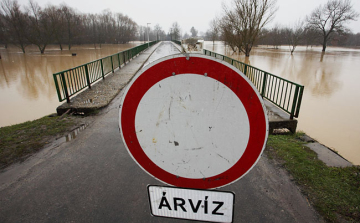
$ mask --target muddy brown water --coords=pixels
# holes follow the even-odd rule
[[[321,47],[307,47],[303,46],[297,47],[293,55],[290,54],[288,46],[282,46],[278,49],[275,49],[271,46],[259,46],[251,51],[250,59],[246,59],[243,54],[238,55],[233,53],[220,42],[215,42],[214,46],[212,42],[205,42],[204,48],[210,50],[226,55],[276,75],[306,86],[305,87],[304,94],[298,120],[298,129],[303,131],[323,144],[336,151],[354,164],[360,165],[360,66],[360,49],[353,49],[337,47],[328,47],[326,53],[322,55]]]
[[[333,149],[353,163],[359,165],[360,161],[360,107],[359,103],[360,95],[360,50],[343,48],[328,47],[327,52],[323,55],[320,47],[298,47],[292,57],[289,52],[289,48],[285,46],[275,49],[263,45],[253,50],[248,61],[243,54],[238,55],[225,48],[222,42],[205,42],[204,48],[228,55],[235,59],[245,62],[266,71],[303,85],[305,89],[299,119],[298,130],[302,130],[320,142]],[[56,108],[59,104],[52,75],[51,74],[67,69],[110,55],[141,44],[140,41],[128,44],[114,45],[102,45],[100,50],[99,46],[90,45],[74,46],[70,51],[65,49],[61,52],[57,46],[49,46],[43,56],[33,47],[29,47],[26,54],[21,53],[18,48],[0,49],[1,58],[0,63],[0,127],[15,124],[34,119],[56,112]],[[75,52],[78,56],[70,56]]]
[[[136,46],[142,44],[142,42],[133,42],[128,44],[106,45],[99,46],[89,45],[73,46],[70,51],[65,48],[62,52],[56,45],[47,47],[44,55],[40,54],[36,47],[32,46],[28,47],[24,55],[19,48],[11,46],[8,49],[0,48],[1,59],[0,62],[0,101],[1,105],[0,114],[0,127],[6,126],[36,119],[52,113],[56,113],[56,107],[61,104],[58,100],[53,78],[53,73],[72,68],[119,52]],[[76,56],[71,55],[76,52]]]

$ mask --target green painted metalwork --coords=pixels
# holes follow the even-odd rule
[[[223,60],[227,62],[235,67],[245,74],[249,80],[253,83],[263,98],[265,98],[289,114],[290,114],[290,120],[297,116],[298,118],[301,105],[304,86],[298,84],[293,82],[277,76],[252,66],[241,62],[220,54],[204,49],[204,54],[210,56]]]
[[[181,41],[177,40],[173,40],[171,41],[181,46],[181,44],[182,46]]]
[[[59,100],[61,102],[65,100],[69,103],[70,102],[70,98],[80,91],[87,87],[91,88],[91,84],[97,81],[101,78],[105,78],[106,75],[114,71],[117,67],[120,68],[128,62],[133,58],[143,51],[148,48],[148,43],[146,43],[110,56],[99,59],[76,67],[53,74],[54,81]],[[154,41],[149,43],[150,47],[160,41]]]

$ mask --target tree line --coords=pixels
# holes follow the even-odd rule
[[[2,0],[0,10],[0,42],[6,47],[10,44],[17,46],[25,53],[26,47],[31,44],[35,44],[43,55],[48,44],[58,44],[61,51],[65,45],[70,50],[74,44],[89,44],[100,45],[106,43],[127,43],[138,38],[138,24],[126,15],[119,13],[113,13],[108,10],[103,11],[101,14],[83,14],[64,4],[57,6],[50,5],[42,7],[37,3],[31,0],[23,10],[16,0]]]
[[[283,27],[276,25],[271,30],[264,28],[274,17],[277,10],[276,0],[233,0],[231,6],[224,5],[223,10],[223,15],[219,18],[214,18],[210,23],[210,29],[206,32],[205,39],[213,41],[218,40],[222,40],[235,52],[242,52],[249,58],[252,47],[261,44],[278,46],[281,45],[289,45],[292,54],[298,45],[322,45],[322,51],[326,50],[327,45],[352,46],[360,46],[360,33],[356,34],[350,33],[346,26],[346,22],[356,20],[360,14],[354,11],[350,0],[329,0],[326,4],[316,7],[304,20],[300,20],[291,26]]]

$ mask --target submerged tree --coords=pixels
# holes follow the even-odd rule
[[[56,24],[56,15],[52,14],[50,9],[42,10],[40,6],[34,1],[30,0],[28,9],[29,13],[29,31],[27,37],[29,42],[37,46],[43,55],[48,44],[52,41]]]
[[[333,33],[343,33],[346,31],[345,22],[355,20],[360,15],[354,11],[350,0],[329,0],[325,5],[317,7],[311,14],[307,19],[307,24],[310,29],[317,30],[317,34],[322,40],[322,47],[323,45],[322,51],[325,52],[327,43],[331,38]]]
[[[233,4],[232,8],[224,7],[224,11],[225,15],[220,22],[220,27],[224,38],[226,43],[230,45],[233,50],[237,50],[243,52],[248,58],[252,48],[259,36],[262,28],[271,21],[277,9],[275,8],[276,0],[233,0]]]
[[[305,30],[304,26],[304,22],[299,20],[299,21],[295,23],[292,27],[287,28],[285,32],[286,33],[285,36],[288,44],[292,55],[296,48],[300,43],[300,42],[304,36]]]

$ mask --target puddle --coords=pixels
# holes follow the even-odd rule
[[[82,125],[71,132],[62,138],[62,141],[68,142],[76,138],[79,133],[85,129],[88,125],[84,124],[85,125]]]

